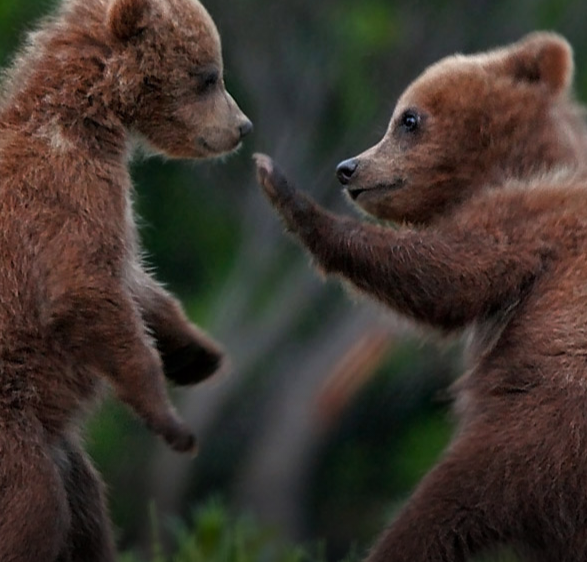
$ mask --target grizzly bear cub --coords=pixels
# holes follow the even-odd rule
[[[195,438],[175,413],[167,397],[164,376],[179,384],[195,383],[213,374],[222,364],[222,350],[187,319],[180,306],[143,268],[131,206],[132,190],[128,167],[132,139],[139,138],[153,150],[172,158],[209,158],[235,150],[253,126],[224,88],[220,38],[211,18],[198,0],[65,0],[55,17],[45,20],[9,73],[0,110],[0,252],[2,267],[0,298],[0,560],[8,562],[114,561],[115,555],[100,481],[80,447],[76,422],[99,393],[102,379],[108,381],[120,398],[176,451],[195,451]]]
[[[573,64],[570,47],[562,38],[545,33],[532,35],[509,47],[475,56],[452,56],[431,67],[401,95],[385,136],[375,147],[339,165],[337,173],[351,200],[371,215],[400,223],[396,229],[332,215],[290,185],[267,156],[257,155],[258,177],[270,201],[322,270],[342,277],[363,292],[416,321],[446,331],[470,330],[466,374],[453,386],[460,425],[452,443],[371,552],[369,562],[460,562],[507,544],[526,560],[549,562],[587,562],[587,178],[580,168],[587,155],[586,130],[581,110],[569,95]]]

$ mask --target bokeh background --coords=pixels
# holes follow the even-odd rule
[[[446,389],[459,373],[459,341],[439,344],[371,303],[355,298],[335,281],[319,278],[305,254],[286,235],[255,184],[251,156],[257,149],[272,154],[298,183],[331,209],[352,214],[333,175],[336,164],[374,144],[383,135],[397,95],[428,65],[452,52],[474,52],[511,42],[536,29],[553,29],[567,36],[576,51],[576,97],[587,101],[587,2],[563,0],[319,0],[206,0],[223,37],[227,86],[257,127],[240,152],[227,160],[199,165],[138,159],[133,165],[143,240],[160,279],[182,299],[191,317],[226,345],[232,359],[232,372],[191,390],[174,393],[176,405],[200,437],[201,453],[194,461],[169,452],[118,403],[109,400],[88,425],[87,446],[110,489],[110,502],[121,548],[149,557],[153,518],[158,519],[163,546],[175,523],[211,497],[219,498],[231,511],[248,513],[287,539],[304,543],[322,541],[325,558],[337,561],[353,548],[360,553],[369,545],[446,446],[453,428]],[[6,66],[25,33],[55,4],[50,0],[0,0],[0,59]]]

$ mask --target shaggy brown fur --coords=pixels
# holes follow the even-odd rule
[[[579,110],[569,98],[572,64],[570,49],[560,37],[540,33],[504,49],[477,56],[447,58],[425,72],[400,98],[384,139],[374,148],[339,166],[338,173],[354,202],[379,218],[411,223],[395,229],[332,215],[290,185],[267,156],[257,156],[260,181],[273,205],[322,269],[350,281],[355,287],[419,322],[450,332],[471,328],[467,373],[455,386],[460,425],[453,442],[370,554],[368,562],[461,562],[503,543],[511,545],[527,560],[547,562],[587,562],[587,291],[587,181],[580,169],[585,153],[585,125]]]
[[[143,269],[130,201],[131,183],[127,169],[132,137],[140,137],[153,150],[171,157],[194,158],[212,157],[235,149],[252,126],[224,88],[219,35],[210,17],[197,0],[66,0],[56,16],[44,22],[9,74],[0,113],[0,419],[0,558],[1,562],[114,561],[114,551],[100,481],[78,445],[77,420],[98,394],[101,380],[109,381],[118,396],[177,451],[195,451],[195,438],[175,413],[166,395],[164,374],[179,384],[195,383],[212,375],[222,364],[222,353],[217,345],[187,320],[179,304]]]

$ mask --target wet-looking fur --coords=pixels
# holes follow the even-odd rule
[[[140,138],[152,151],[176,158],[209,158],[235,150],[252,126],[224,88],[220,38],[208,13],[197,0],[66,0],[55,15],[42,23],[5,77],[0,112],[0,447],[0,560],[8,562],[111,562],[116,558],[100,480],[79,446],[78,420],[99,394],[102,381],[107,381],[121,399],[176,451],[195,451],[195,437],[178,417],[167,398],[164,376],[179,384],[193,384],[210,376],[223,365],[223,352],[217,344],[187,320],[179,304],[143,269],[131,205],[131,183],[127,167],[134,139]]]
[[[454,386],[459,425],[453,441],[370,553],[368,562],[463,562],[506,543],[525,560],[539,562],[587,562],[587,290],[587,181],[584,171],[587,135],[582,110],[571,100],[572,58],[570,46],[559,36],[540,32],[508,47],[480,55],[448,57],[424,72],[399,99],[386,134],[378,145],[338,166],[338,174],[350,198],[367,213],[399,223],[397,227],[379,226],[329,213],[291,185],[267,156],[257,155],[260,184],[289,229],[310,252],[319,268],[342,278],[361,291],[419,323],[447,332],[471,331],[466,373]]]

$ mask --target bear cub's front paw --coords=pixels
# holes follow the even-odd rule
[[[258,153],[253,156],[257,169],[257,178],[259,183],[267,196],[273,204],[279,207],[283,207],[293,204],[296,197],[299,197],[297,190],[289,183],[281,171],[275,164],[271,157]]]
[[[170,447],[174,450],[181,453],[188,453],[195,457],[198,452],[198,446],[196,437],[186,425],[185,423],[178,418],[176,414],[172,412],[168,412],[166,416],[157,420],[149,420],[148,425],[154,432],[161,436]]]
[[[199,383],[207,379],[219,371],[223,369],[227,362],[225,355],[221,350],[210,344],[206,345],[198,341],[194,341],[170,352],[163,352],[161,355],[164,365],[165,377],[177,385],[182,386],[192,385]]]

